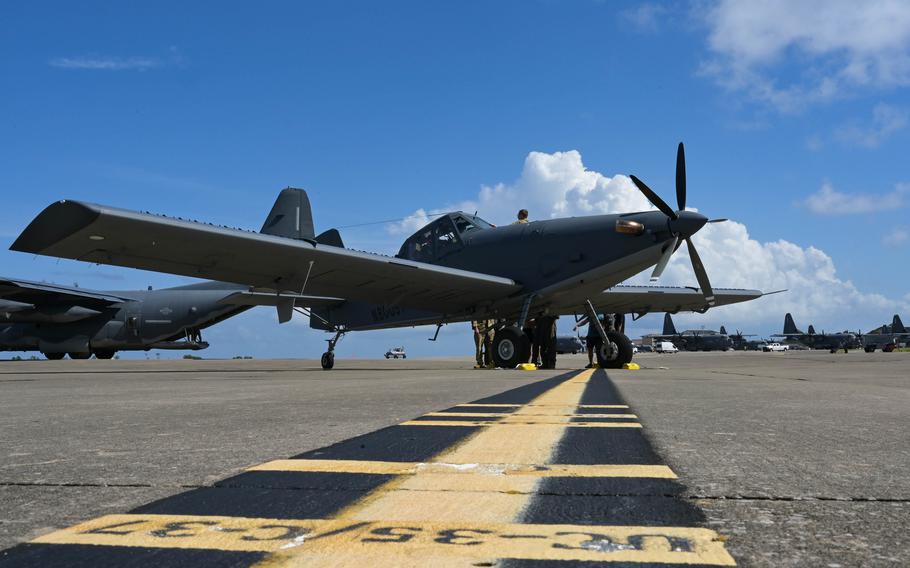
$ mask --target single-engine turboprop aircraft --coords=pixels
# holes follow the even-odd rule
[[[249,309],[252,305],[244,288],[233,284],[209,282],[158,290],[104,292],[22,280],[2,279],[0,283],[0,351],[40,351],[49,359],[61,359],[68,354],[71,359],[89,359],[93,354],[100,359],[111,359],[117,351],[161,349],[198,350],[209,346],[201,337],[201,330]]]
[[[296,308],[310,316],[311,326],[335,332],[322,359],[323,368],[333,368],[335,343],[348,331],[493,319],[499,322],[492,349],[495,363],[510,368],[529,359],[530,343],[522,329],[529,317],[551,326],[558,315],[586,313],[598,322],[597,313],[646,313],[652,311],[704,311],[714,306],[756,299],[763,294],[756,290],[714,290],[690,237],[711,220],[686,209],[685,151],[680,143],[677,155],[676,186],[678,210],[674,210],[634,175],[631,180],[658,210],[538,221],[495,228],[478,217],[459,212],[441,216],[407,239],[396,257],[344,249],[339,233],[332,228],[316,237],[308,198],[303,190],[284,189],[259,233],[67,200],[51,204],[35,218],[12,245],[12,250],[205,278],[247,285],[260,294],[260,304],[270,303],[278,308],[280,322],[288,320]],[[656,264],[651,280],[658,278],[682,240],[686,241],[699,288],[616,287],[620,282]],[[604,342],[597,355],[600,366],[618,368],[632,359],[632,346],[626,335],[597,325]],[[338,298],[315,306],[300,296]]]

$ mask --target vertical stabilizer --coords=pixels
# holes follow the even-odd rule
[[[808,327],[808,334],[811,335],[815,335],[816,333],[814,326],[811,323]]]
[[[892,333],[906,333],[907,331],[902,322],[899,315],[895,314],[893,319],[892,328]]]
[[[784,326],[783,331],[783,335],[788,335],[801,334],[802,332],[798,330],[791,314],[787,313],[785,316]]]
[[[671,317],[670,313],[666,313],[665,315],[663,327],[663,335],[677,335],[677,331]]]
[[[726,332],[725,326],[722,325],[720,328],[720,334],[724,335],[728,335],[727,330]]]
[[[303,189],[287,188],[282,190],[275,202],[262,228],[260,233],[295,239],[308,239],[312,241],[315,237],[315,233],[310,203],[306,193]]]

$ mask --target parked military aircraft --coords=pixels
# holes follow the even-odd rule
[[[238,285],[210,282],[159,290],[104,292],[22,280],[2,279],[0,283],[0,351],[40,351],[49,359],[62,359],[67,353],[71,359],[89,359],[93,353],[98,359],[111,359],[117,351],[159,349],[196,350],[208,347],[201,337],[201,330],[248,309],[251,305],[235,304],[233,300],[244,301],[245,288]]]
[[[808,332],[804,332],[798,329],[791,314],[785,314],[783,333],[771,335],[774,337],[784,337],[787,343],[798,343],[813,349],[828,349],[833,353],[842,348],[845,352],[849,349],[859,347],[861,343],[859,339],[858,334],[846,331],[841,333],[817,333],[811,324],[808,328]]]
[[[704,311],[714,306],[756,299],[763,294],[755,290],[714,290],[690,237],[711,220],[697,212],[686,211],[686,182],[683,144],[678,145],[676,178],[677,210],[671,208],[636,176],[631,179],[658,211],[545,220],[495,228],[477,216],[459,212],[444,214],[407,239],[395,257],[344,249],[339,233],[332,228],[316,237],[308,198],[303,190],[284,189],[260,233],[65,200],[51,204],[35,218],[12,245],[13,250],[234,282],[271,291],[281,319],[288,319],[295,308],[310,315],[311,326],[335,332],[321,361],[325,369],[333,367],[335,344],[347,331],[492,319],[500,321],[493,348],[496,364],[509,368],[529,359],[530,343],[522,329],[529,317],[538,320],[538,332],[562,314],[631,312],[690,310]],[[656,264],[651,278],[658,278],[682,240],[686,241],[699,288],[609,288]],[[631,360],[632,346],[626,335],[597,326],[604,345],[597,355],[602,366],[619,367]],[[308,312],[291,296],[304,294],[341,298]],[[632,309],[613,309],[618,302]]]
[[[877,349],[881,349],[890,344],[905,343],[910,342],[910,334],[904,326],[899,316],[895,313],[891,325],[883,325],[867,333],[862,335],[862,344],[866,352],[873,352]]]
[[[762,340],[748,340],[747,337],[755,337],[755,334],[742,334],[738,329],[735,334],[729,334],[725,328],[725,326],[720,326],[720,334],[726,334],[730,339],[732,341],[734,350],[756,350],[760,349],[760,345],[765,342]]]
[[[663,331],[661,335],[653,335],[652,338],[662,341],[670,341],[680,349],[690,351],[726,351],[733,348],[733,343],[725,331],[703,330],[686,330],[681,333],[677,332],[670,313],[666,313],[664,318]]]

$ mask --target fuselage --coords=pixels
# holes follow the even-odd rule
[[[228,294],[245,289],[241,286],[214,282],[158,290],[109,292],[126,300],[108,307],[91,309],[97,314],[83,314],[82,318],[71,321],[64,315],[73,312],[64,306],[42,305],[40,310],[32,310],[37,314],[65,314],[51,319],[33,316],[40,321],[29,321],[4,324],[0,318],[0,351],[40,351],[46,353],[73,353],[84,354],[101,351],[144,350],[155,348],[181,348],[173,343],[197,331],[250,308],[220,303]],[[199,348],[201,343],[191,341],[183,348]],[[6,320],[18,319],[14,310]]]

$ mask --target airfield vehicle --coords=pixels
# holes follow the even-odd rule
[[[780,342],[772,342],[765,344],[762,348],[762,352],[782,352],[787,351],[791,348],[789,345],[778,343]]]
[[[399,359],[397,358],[405,359],[406,355],[405,351],[403,347],[393,347],[386,352],[384,356],[387,359],[393,358],[394,359]]]
[[[557,354],[565,354],[567,353],[576,354],[580,352],[584,352],[586,348],[584,343],[578,336],[558,336],[556,339],[556,350]]]
[[[679,350],[672,342],[668,341],[659,341],[654,344],[654,351],[658,353],[677,353]]]
[[[99,359],[111,359],[119,351],[160,349],[177,350],[198,350],[208,348],[208,343],[202,341],[201,330],[249,309],[252,305],[247,302],[249,293],[243,286],[218,282],[207,282],[158,290],[118,291],[99,291],[24,280],[1,279],[0,287],[0,351],[40,351],[47,359],[58,360],[68,355],[70,359],[88,359],[93,355]]]
[[[395,257],[346,249],[336,228],[316,235],[309,200],[303,190],[289,188],[281,192],[260,233],[68,200],[56,201],[40,213],[13,243],[11,250],[239,283],[267,293],[259,301],[277,308],[280,323],[290,320],[295,309],[309,317],[311,327],[334,333],[321,360],[324,370],[333,368],[336,343],[349,331],[432,325],[444,324],[491,318],[501,322],[494,335],[493,358],[499,367],[513,368],[530,357],[531,343],[523,328],[530,318],[536,321],[536,333],[546,332],[560,315],[615,313],[645,314],[655,311],[706,311],[712,307],[756,299],[764,295],[758,290],[714,290],[691,237],[708,222],[723,222],[687,209],[684,147],[679,143],[676,164],[676,210],[634,175],[629,177],[657,210],[545,220],[495,227],[475,215],[457,211],[440,216],[407,239]],[[699,287],[616,286],[630,277],[653,266],[652,281],[657,279],[684,240]],[[596,330],[602,341],[596,355],[601,367],[620,368],[632,358],[631,342],[622,331],[604,329],[598,320]]]

